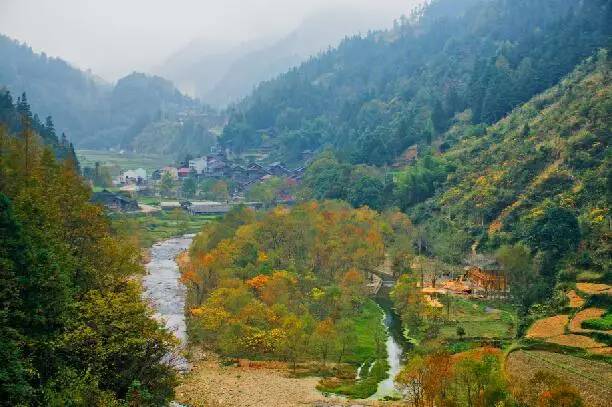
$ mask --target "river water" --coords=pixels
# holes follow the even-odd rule
[[[402,363],[403,348],[396,339],[394,333],[394,325],[396,322],[390,310],[383,308],[384,314],[383,320],[382,322],[386,329],[387,329],[388,335],[386,342],[387,360],[389,367],[388,378],[380,382],[379,382],[376,393],[369,398],[371,399],[377,400],[386,397],[399,397],[401,394],[396,385],[395,380],[397,374],[401,371]]]
[[[181,237],[168,239],[155,244],[150,251],[150,262],[145,265],[147,273],[142,282],[144,290],[143,296],[155,311],[154,317],[164,323],[165,327],[177,337],[180,342],[179,346],[172,354],[168,355],[168,363],[180,370],[188,370],[189,366],[187,361],[180,353],[187,343],[187,336],[184,310],[185,306],[186,288],[180,281],[180,274],[178,265],[175,259],[181,252],[188,249],[195,235],[186,235]]]

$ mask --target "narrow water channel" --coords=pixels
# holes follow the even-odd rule
[[[180,352],[187,342],[186,324],[184,311],[186,292],[186,288],[180,281],[180,274],[178,265],[175,259],[181,252],[188,249],[195,235],[186,235],[181,237],[173,238],[156,243],[150,250],[150,261],[146,265],[146,275],[142,281],[144,291],[143,296],[155,311],[154,317],[163,322],[167,329],[179,339],[180,345],[173,354],[168,355],[168,363],[180,370],[188,370],[189,366],[187,360],[181,356]]]
[[[388,335],[386,342],[387,358],[387,362],[389,366],[388,378],[382,381],[378,385],[377,392],[369,398],[377,400],[387,397],[393,398],[400,397],[401,394],[395,382],[395,378],[400,372],[403,365],[403,356],[405,351],[407,351],[410,345],[405,339],[402,334],[401,320],[392,308],[392,304],[388,294],[394,283],[384,284],[385,289],[381,290],[376,300],[384,312],[383,323],[387,331]]]

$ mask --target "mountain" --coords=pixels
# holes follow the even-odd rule
[[[58,136],[52,117],[48,116],[42,121],[37,114],[32,112],[31,107],[28,102],[27,97],[24,93],[14,101],[12,96],[9,91],[0,87],[0,127],[9,135],[24,138],[36,134],[44,144],[52,149],[58,159],[63,159],[67,158],[71,160],[78,166],[78,161],[74,149],[73,144],[69,142],[65,135]]]
[[[92,130],[103,126],[107,117],[104,105],[101,101],[106,100],[112,90],[112,86],[88,73],[83,72],[58,58],[52,58],[43,53],[39,54],[32,51],[30,47],[0,34],[0,86],[5,87],[15,95],[26,93],[34,111],[53,116],[58,130],[65,131],[72,140],[78,141],[90,135]]]
[[[179,113],[200,107],[198,102],[180,93],[171,82],[160,77],[147,75],[135,72],[119,80],[108,97],[100,101],[105,105],[107,121],[103,127],[97,129],[90,137],[83,140],[81,144],[95,147],[116,146],[129,147],[133,139],[149,124],[162,119],[176,119]]]
[[[134,138],[150,124],[160,120],[179,122],[179,115],[199,114],[201,110],[210,110],[197,101],[180,93],[170,81],[157,76],[151,76],[140,73],[133,73],[121,79],[114,85],[109,84],[88,73],[79,70],[62,60],[33,52],[31,48],[0,34],[0,58],[3,62],[0,66],[0,85],[16,95],[20,95],[25,92],[33,110],[52,116],[57,130],[67,135],[69,139],[79,147],[98,148],[132,148]]]
[[[338,47],[306,62],[273,80],[260,84],[255,91],[234,109],[221,139],[224,144],[237,150],[265,147],[277,153],[271,158],[291,162],[300,161],[302,150],[318,150],[329,145],[352,163],[389,164],[409,146],[446,143],[445,148],[456,141],[440,139],[456,114],[465,113],[473,124],[490,124],[500,119],[518,105],[555,84],[581,61],[601,47],[611,47],[610,0],[592,0],[577,3],[565,0],[520,1],[490,0],[439,0],[416,10],[392,29],[346,39]]]
[[[194,41],[171,57],[155,70],[158,74],[170,78],[183,90],[214,106],[225,106],[242,98],[251,92],[256,85],[263,81],[271,79],[330,47],[337,45],[343,37],[367,31],[373,27],[381,27],[390,22],[382,12],[367,13],[362,10],[328,9],[308,17],[294,30],[280,39],[259,39],[246,42],[222,51],[219,46],[206,41]]]
[[[460,261],[470,249],[490,253],[502,246],[521,244],[535,255],[543,282],[549,286],[558,281],[576,281],[577,274],[586,270],[601,280],[610,281],[610,215],[609,204],[612,197],[612,157],[610,147],[612,123],[612,62],[607,51],[601,50],[598,54],[580,65],[557,85],[537,96],[482,132],[474,132],[471,124],[455,123],[450,132],[462,135],[461,140],[439,158],[447,164],[448,171],[434,196],[422,203],[405,208],[412,218],[426,231],[429,252],[444,259],[454,256]],[[400,174],[397,197],[402,201],[405,179]],[[405,173],[415,173],[412,166]]]

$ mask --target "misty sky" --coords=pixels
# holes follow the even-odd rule
[[[345,7],[377,17],[374,21],[380,21],[380,16],[388,17],[389,26],[393,19],[409,12],[416,0],[0,0],[0,32],[32,46],[35,51],[44,51],[51,56],[58,56],[83,69],[90,69],[96,74],[108,80],[114,80],[135,70],[147,71],[186,44],[198,37],[222,45],[235,44],[245,40],[263,37],[277,37],[292,30],[306,17],[330,8]]]

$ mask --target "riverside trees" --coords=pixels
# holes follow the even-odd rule
[[[137,249],[112,235],[109,223],[101,208],[89,203],[90,192],[76,171],[74,160],[56,161],[50,147],[41,144],[38,136],[27,129],[21,134],[9,135],[5,128],[0,128],[0,357],[0,405],[48,405],[53,406],[76,405],[119,405],[137,400],[140,405],[163,405],[173,394],[175,373],[161,361],[173,344],[173,338],[150,318],[150,313],[142,302],[138,287],[130,278],[141,271]]]
[[[281,358],[294,363],[305,358],[326,361],[341,361],[354,357],[356,340],[353,320],[360,315],[367,297],[366,284],[370,272],[383,262],[386,249],[397,236],[392,226],[398,221],[390,214],[381,215],[367,208],[355,209],[344,203],[326,201],[321,203],[307,202],[290,209],[278,207],[262,215],[245,208],[234,209],[221,221],[207,225],[194,242],[191,252],[191,263],[183,272],[183,279],[190,289],[189,302],[191,316],[190,329],[195,340],[205,341],[223,353],[231,356]]]

